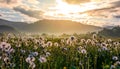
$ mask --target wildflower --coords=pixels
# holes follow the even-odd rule
[[[57,47],[60,45],[56,42],[55,41],[54,46],[58,46]]]
[[[116,61],[118,60],[118,57],[117,56],[113,56],[112,59]]]
[[[112,42],[112,40],[110,39],[106,40],[109,42]]]
[[[32,52],[33,57],[34,56],[38,56],[38,52]]]
[[[35,59],[36,58],[32,57],[31,56],[30,61],[34,62],[32,61],[35,61]]]
[[[86,54],[87,52],[84,48],[83,50],[82,48],[81,53]]]
[[[101,52],[101,49],[99,47],[98,52]]]
[[[117,68],[113,65],[111,65],[110,69],[114,69]]]
[[[85,39],[81,39],[81,43],[84,43],[86,40]]]
[[[119,65],[120,65],[120,61],[117,61],[116,64]]]
[[[47,61],[47,59],[45,57],[41,56],[40,57],[38,60],[42,63],[48,62]]]
[[[119,42],[115,42],[113,43],[115,46],[119,46],[120,44]]]
[[[33,57],[27,57],[26,60],[27,63],[34,62],[35,60],[35,58]]]
[[[7,56],[6,58],[5,56],[4,61],[6,64],[10,63],[10,60]]]
[[[18,48],[22,46],[21,45],[20,43],[15,46],[18,47]]]
[[[49,57],[51,55],[50,52],[46,52],[46,57]]]
[[[31,62],[30,61],[30,57],[27,57],[26,60],[27,63]]]
[[[75,36],[71,36],[69,39],[72,41],[76,40]]]
[[[91,39],[87,39],[86,44],[90,43],[91,41]]]
[[[67,39],[66,44],[70,44],[73,43],[69,40],[71,39]]]
[[[80,46],[76,49],[79,51],[84,47]]]
[[[97,34],[93,34],[92,38],[94,39],[97,38]]]
[[[67,48],[63,48],[63,50],[67,51],[68,49]]]
[[[63,39],[61,39],[61,43],[64,43],[66,41]]]
[[[52,46],[52,42],[50,41],[48,41],[47,44],[47,46]]]
[[[11,45],[7,43],[7,44],[4,50],[7,52],[9,52],[10,48],[11,50]]]
[[[35,45],[34,48],[35,50],[38,49],[38,46]]]
[[[107,49],[108,51],[108,48],[104,46],[102,46],[102,50],[106,51]]]
[[[33,69],[36,67],[35,63],[33,62],[28,63],[30,64],[29,67]]]
[[[106,48],[108,44],[104,43],[102,43],[101,46],[106,46]]]
[[[7,45],[7,43],[5,42],[1,42],[0,44],[0,48],[3,49],[5,49]]]

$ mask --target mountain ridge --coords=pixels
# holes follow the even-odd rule
[[[16,29],[21,31],[24,32],[31,32],[35,33],[33,32],[46,33],[84,33],[97,31],[103,29],[100,27],[90,25],[86,25],[79,22],[72,21],[68,20],[48,20],[46,19],[40,20],[36,22],[30,24],[23,22],[14,22],[1,19],[0,20],[0,25],[6,25],[16,28]]]

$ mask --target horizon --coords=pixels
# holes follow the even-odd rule
[[[25,0],[27,1],[19,0],[0,0],[0,18],[3,19],[10,21],[19,22],[31,22],[31,23],[35,22],[39,20],[45,19],[52,20],[69,20],[79,22],[85,24],[97,26],[103,27],[105,26],[109,26],[120,25],[120,7],[119,2],[120,4],[120,0],[110,0],[112,1],[106,0],[83,0],[85,1],[79,0],[72,0],[74,1],[68,0]]]

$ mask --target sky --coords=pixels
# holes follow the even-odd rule
[[[45,19],[62,20],[70,20],[80,22],[84,24],[86,24],[98,26],[107,26],[120,25],[120,0],[0,0],[0,18],[3,19],[11,21],[22,22],[26,22],[31,23],[40,20]]]

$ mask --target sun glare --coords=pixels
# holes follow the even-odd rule
[[[84,12],[88,10],[96,9],[98,7],[93,3],[95,2],[90,2],[81,4],[79,5],[75,5],[69,4],[65,2],[62,0],[56,0],[56,6],[55,7],[51,7],[49,8],[56,11],[50,11],[44,14],[46,15],[53,16],[57,16],[55,17],[59,16],[57,17],[64,16],[65,17],[74,16],[75,13],[75,17],[77,13],[78,15],[80,12]]]

